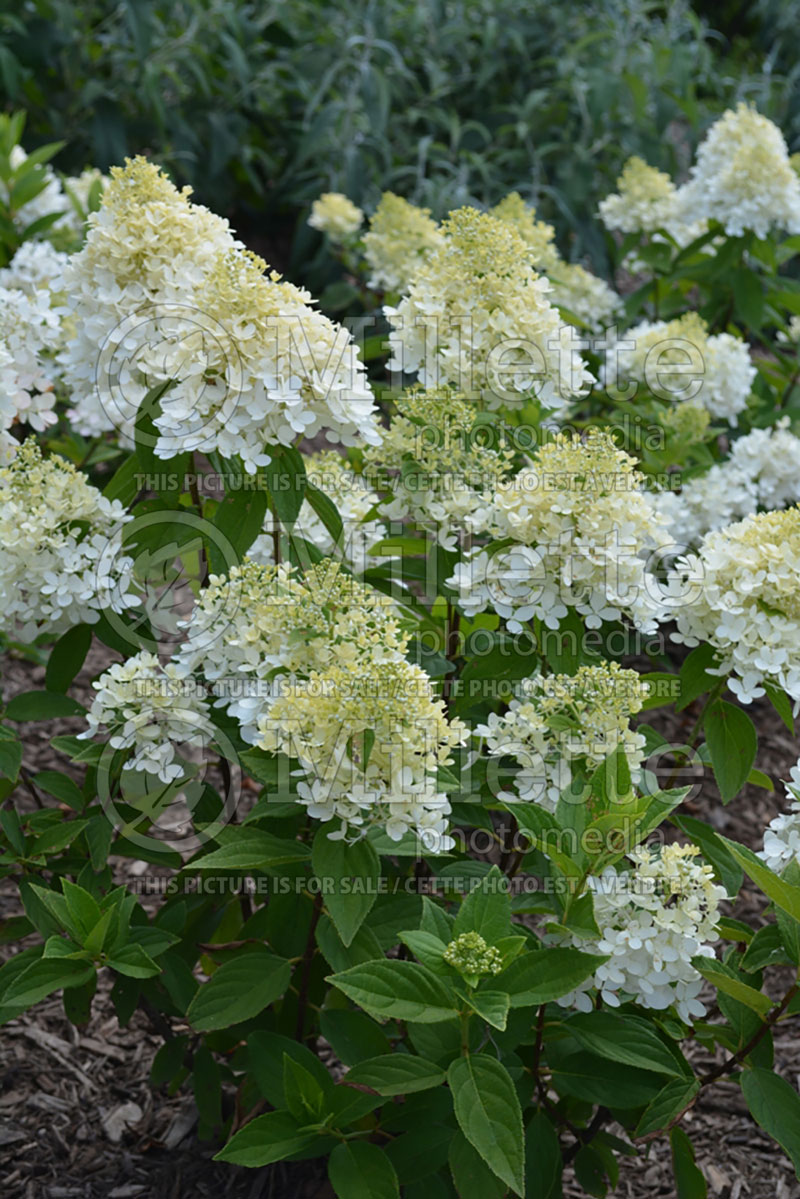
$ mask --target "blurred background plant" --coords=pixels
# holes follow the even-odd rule
[[[800,134],[800,108],[791,43],[799,5],[779,0],[712,2],[613,0],[557,5],[535,0],[355,0],[345,6],[329,0],[253,3],[238,0],[86,0],[0,0],[0,73],[6,110],[27,109],[27,148],[61,140],[55,168],[74,175],[89,164],[103,170],[136,152],[150,154],[215,210],[226,212],[249,241],[297,279],[326,273],[327,252],[304,222],[310,202],[324,190],[342,191],[370,211],[386,188],[431,208],[435,217],[463,203],[493,204],[514,188],[555,226],[567,258],[589,258],[601,272],[607,266],[604,237],[594,217],[597,200],[611,190],[622,163],[634,153],[674,175],[684,169],[700,136],[721,109],[746,97],[781,125],[795,150]]]

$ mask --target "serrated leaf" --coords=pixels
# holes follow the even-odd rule
[[[385,1153],[379,1146],[363,1141],[346,1141],[337,1145],[331,1154],[328,1167],[329,1180],[339,1199],[399,1199],[399,1183],[394,1167]]]
[[[350,1070],[346,1076],[346,1081],[367,1086],[385,1096],[401,1095],[434,1087],[444,1082],[445,1076],[444,1070],[434,1063],[410,1054],[395,1053],[368,1059],[359,1063]]]
[[[317,831],[312,848],[312,867],[317,878],[323,880],[325,905],[345,946],[349,946],[376,901],[380,872],[380,861],[372,845],[364,839],[348,845],[344,840],[331,841],[324,826]]]
[[[414,1021],[421,1023],[432,1023],[453,1018],[457,1013],[455,998],[438,978],[423,966],[414,962],[391,959],[365,962],[328,978],[330,982],[350,998],[368,1011],[382,1017]]]
[[[493,978],[493,989],[505,991],[510,995],[512,1008],[536,1005],[553,1001],[572,990],[592,974],[607,958],[602,955],[588,954],[572,948],[553,947],[534,952],[526,953],[517,958],[502,972]]]
[[[206,983],[200,986],[186,1012],[188,1022],[198,1031],[210,1031],[229,1027],[255,1016],[284,993],[290,981],[291,969],[289,963],[261,947],[255,947],[220,966]]]
[[[452,1092],[456,1118],[463,1134],[493,1172],[519,1195],[525,1196],[525,1151],[521,1109],[514,1084],[506,1069],[500,1062],[485,1053],[457,1058],[448,1069],[448,1082]]]

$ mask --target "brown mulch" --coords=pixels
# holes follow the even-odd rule
[[[134,1199],[180,1199],[184,1196],[332,1199],[324,1161],[277,1164],[257,1171],[210,1161],[217,1145],[197,1140],[194,1104],[190,1086],[174,1095],[149,1084],[150,1065],[161,1041],[139,1011],[126,1029],[119,1026],[108,995],[108,983],[101,982],[88,1026],[78,1030],[66,1020],[60,999],[48,1001],[0,1030],[0,1193],[4,1199]],[[696,1106],[684,1120],[712,1199],[800,1199],[800,1188],[787,1157],[751,1120],[737,1085],[725,1082],[703,1091]],[[759,731],[758,767],[773,779],[775,792],[748,786],[729,806],[723,806],[710,777],[690,800],[688,812],[712,823],[722,834],[758,848],[765,824],[785,806],[781,781],[800,754],[800,746],[763,699],[750,709]],[[667,1142],[654,1141],[635,1158],[622,1159],[619,1185],[610,1194],[628,1199],[676,1199]],[[48,745],[55,732],[78,732],[81,722],[65,720],[30,726],[25,760],[31,769],[65,768],[65,760]],[[794,1086],[800,1079],[800,1041],[791,1022],[775,1036],[775,1067]],[[3,665],[4,698],[42,685],[43,671],[27,662],[7,657]],[[665,709],[647,713],[645,718],[674,743],[684,740],[697,712],[675,714]],[[746,883],[732,914],[757,924],[762,918],[764,898]],[[85,703],[90,697],[89,681],[113,656],[94,649],[73,693]],[[0,918],[20,911],[12,885],[0,882]],[[585,1195],[568,1170],[563,1191],[571,1199]]]

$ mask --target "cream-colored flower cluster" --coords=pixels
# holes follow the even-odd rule
[[[518,192],[511,192],[489,211],[491,216],[514,228],[529,249],[532,261],[538,270],[548,275],[555,271],[562,261],[555,243],[555,231],[553,226],[536,218],[535,206],[527,204]]]
[[[514,454],[503,444],[501,428],[481,422],[477,408],[449,387],[419,388],[408,389],[397,401],[397,412],[380,446],[368,449],[363,457],[367,475],[380,474],[379,487],[390,486],[390,501],[381,508],[384,515],[393,520],[411,519],[420,524],[434,526],[441,545],[454,549],[456,532],[460,528],[474,534],[483,530],[491,518],[492,498],[497,487],[509,475]]]
[[[55,358],[65,336],[61,289],[61,280],[67,256],[55,250],[49,243],[29,240],[21,246],[8,266],[0,270],[0,461],[8,461],[16,451],[17,442],[8,432],[15,422],[23,422],[40,432],[55,422],[55,394],[53,389],[58,373]]]
[[[53,370],[53,357],[61,338],[61,321],[51,305],[52,293],[43,288],[30,293],[0,285],[0,460],[7,460],[15,453],[16,444],[8,432],[16,422],[22,422],[41,432],[56,421]]]
[[[420,208],[391,192],[385,192],[369,222],[369,230],[363,237],[364,256],[371,273],[367,281],[369,287],[392,293],[403,293],[426,256],[442,244],[443,236],[436,222],[430,218],[430,209]]]
[[[800,702],[800,507],[752,515],[735,524],[707,534],[696,553],[678,559],[669,581],[676,624],[675,640],[692,646],[706,641],[717,649],[719,674],[734,673],[728,685],[745,704],[764,693],[761,683],[769,681],[787,692],[796,702]]]
[[[370,550],[386,536],[384,525],[370,515],[379,505],[379,496],[370,487],[368,478],[354,471],[338,451],[318,451],[304,459],[308,481],[325,494],[334,504],[342,521],[343,537],[339,545],[308,500],[304,501],[292,530],[293,534],[310,542],[325,557],[332,557],[345,563],[356,573],[362,573],[370,565],[375,565],[381,558],[370,556]],[[259,563],[273,562],[274,556],[275,517],[268,511],[263,526],[263,531],[248,550],[248,557]]]
[[[579,989],[557,1000],[561,1006],[575,1006],[586,1012],[594,1007],[588,991],[595,987],[605,1004],[613,1008],[630,999],[649,1010],[665,1010],[674,1004],[681,1019],[688,1023],[706,1014],[699,996],[704,981],[692,962],[692,957],[714,957],[712,943],[718,938],[719,904],[727,896],[724,888],[715,883],[712,868],[700,858],[697,847],[674,844],[655,850],[641,846],[630,853],[631,868],[621,873],[611,866],[599,877],[588,880],[594,902],[594,914],[601,936],[596,942],[574,934],[570,942],[582,950],[610,956]]]
[[[624,233],[644,232],[649,233],[674,228],[677,221],[678,210],[677,191],[669,175],[649,165],[637,156],[633,156],[625,164],[617,182],[618,192],[609,194],[599,203],[599,214],[607,229]]]
[[[436,782],[436,769],[451,762],[453,749],[464,742],[467,730],[459,720],[448,721],[443,701],[434,699],[431,680],[421,668],[397,657],[356,657],[348,662],[339,661],[322,671],[312,671],[307,679],[287,682],[258,724],[257,746],[298,759],[304,777],[297,790],[314,819],[340,822],[330,839],[356,839],[374,825],[383,828],[391,840],[398,841],[409,832],[415,834],[429,851],[451,849],[454,843],[446,831],[450,804]]]
[[[167,785],[185,776],[187,768],[180,760],[179,747],[205,748],[212,742],[215,731],[204,699],[191,680],[181,676],[175,663],[163,665],[155,654],[142,651],[124,662],[114,664],[93,683],[96,695],[86,717],[88,728],[78,736],[83,740],[96,736],[101,726],[105,727],[109,745],[116,750],[134,750],[126,760],[124,769],[153,775]]]
[[[441,701],[434,700],[429,676],[405,659],[409,638],[392,600],[347,575],[338,564],[327,559],[302,574],[285,564],[263,566],[247,560],[226,577],[213,577],[201,594],[188,625],[188,639],[177,655],[177,666],[184,677],[199,669],[217,696],[216,703],[240,721],[243,738],[256,746],[298,759],[302,776],[297,792],[315,819],[340,822],[331,837],[357,838],[374,825],[382,826],[393,840],[413,831],[429,849],[442,849],[453,845],[446,832],[449,803],[436,784],[435,771],[449,760],[452,748],[464,741],[465,731],[460,722],[448,722]]]
[[[669,521],[676,543],[689,547],[697,544],[708,531],[719,529],[761,509],[774,510],[800,502],[800,439],[790,431],[788,418],[782,418],[774,428],[755,429],[734,442],[728,458],[712,466],[705,474],[689,479],[680,492],[664,492],[656,496],[657,506]]]
[[[757,371],[751,359],[747,343],[727,333],[709,335],[707,325],[697,313],[689,312],[671,321],[642,322],[623,334],[613,348],[615,378],[606,366],[602,381],[613,390],[616,385],[639,384],[660,398],[676,402],[689,401],[706,409],[712,416],[736,425],[738,415],[746,406]]]
[[[532,463],[507,484],[501,484],[494,497],[492,531],[500,543],[474,552],[458,565],[448,584],[458,592],[460,606],[469,617],[489,607],[503,617],[512,631],[520,631],[523,623],[536,616],[554,629],[570,608],[575,608],[591,629],[626,616],[642,631],[652,631],[664,614],[663,596],[644,558],[668,543],[666,520],[656,511],[651,495],[643,490],[644,479],[631,456],[617,448],[610,434],[592,427],[584,440],[576,435],[557,434],[534,454]]]
[[[54,248],[50,242],[31,239],[23,243],[17,250],[8,266],[0,269],[0,286],[11,289],[18,289],[33,297],[43,289],[52,295],[51,306],[56,307],[63,291],[63,272],[69,260],[68,254]]]
[[[640,711],[650,689],[635,670],[622,669],[615,661],[593,666],[581,666],[575,675],[535,675],[518,685],[517,696],[503,715],[490,714],[486,724],[475,727],[475,734],[484,738],[490,758],[512,757],[519,768],[513,779],[513,790],[500,792],[497,797],[509,803],[534,802],[553,813],[561,796],[570,785],[577,767],[590,772],[618,749],[624,753],[634,785],[640,776],[646,738],[631,728],[630,717]]]
[[[691,169],[689,182],[679,190],[679,207],[686,220],[714,220],[722,224],[728,235],[739,236],[750,230],[763,238],[775,227],[793,233],[800,232],[800,180],[791,165],[785,141],[779,127],[742,101],[735,109],[728,110],[714,123],[698,149],[695,163]]]
[[[788,811],[780,814],[771,821],[764,833],[763,847],[758,856],[762,858],[770,869],[779,875],[792,862],[800,864],[800,760],[790,769],[790,781],[785,784],[786,795],[792,801]]]
[[[604,329],[613,323],[622,311],[622,300],[605,281],[578,264],[565,262],[561,257],[555,244],[553,227],[536,219],[535,208],[526,204],[519,193],[512,192],[490,211],[491,215],[514,228],[529,249],[534,267],[548,276],[552,286],[550,301],[566,311],[592,330]]]
[[[370,661],[404,657],[409,639],[392,599],[353,578],[338,563],[325,560],[301,574],[286,563],[263,565],[245,558],[244,564],[232,568],[228,576],[213,576],[201,592],[186,627],[188,637],[177,657],[187,674],[199,669],[218,694],[218,703],[240,722],[244,738],[252,741],[259,716],[273,703],[282,676],[308,676],[310,672],[362,657]]]
[[[357,233],[363,223],[364,213],[346,196],[340,193],[331,192],[323,194],[313,202],[308,222],[309,226],[325,234],[335,243],[343,241]]]
[[[155,423],[160,435],[154,451],[166,459],[185,449],[216,450],[228,458],[238,454],[249,472],[269,461],[268,444],[285,444],[324,431],[329,440],[350,443],[379,440],[372,395],[350,334],[310,306],[310,294],[266,272],[266,264],[235,241],[225,220],[189,201],[189,188],[179,192],[154,165],[137,158],[123,169],[114,168],[99,211],[91,216],[85,249],[73,257],[64,277],[78,332],[63,355],[64,374],[76,397],[72,417],[77,429],[89,435],[116,428],[129,437],[138,408],[150,388],[170,382]]]
[[[58,634],[78,623],[96,623],[102,608],[118,612],[139,602],[130,591],[133,562],[122,550],[122,525],[131,518],[118,501],[108,501],[74,466],[56,455],[45,458],[32,438],[23,443],[12,462],[0,470],[0,628],[18,641],[30,642],[42,633]]]
[[[398,306],[384,308],[392,329],[388,338],[393,352],[390,369],[416,373],[425,387],[449,385],[492,408],[536,399],[547,410],[563,410],[571,398],[583,394],[593,380],[575,347],[575,330],[562,322],[556,307],[551,302],[551,287],[546,277],[536,273],[526,244],[512,226],[473,208],[462,208],[451,213],[442,225],[444,240],[419,266]]]

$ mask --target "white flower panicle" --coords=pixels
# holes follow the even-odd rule
[[[63,274],[70,257],[65,252],[55,249],[50,242],[31,239],[23,243],[17,250],[7,267],[0,269],[0,286],[11,289],[18,289],[33,297],[41,290],[49,291],[52,297],[51,305],[55,307],[60,299],[63,288]]]
[[[366,477],[355,472],[337,451],[314,452],[305,459],[306,473],[309,481],[332,500],[341,518],[343,526],[343,542],[339,545],[309,502],[305,499],[291,533],[311,542],[324,556],[340,559],[356,573],[361,573],[370,565],[374,565],[382,559],[370,555],[370,549],[385,537],[385,528],[379,520],[369,517],[379,504],[379,496],[372,490]],[[273,562],[275,517],[268,511],[262,531],[249,550],[248,557],[259,563]]]
[[[449,387],[408,389],[397,401],[397,412],[380,446],[368,449],[363,457],[367,476],[381,475],[375,486],[390,493],[381,511],[392,520],[412,519],[419,524],[435,526],[440,543],[447,548],[455,548],[455,533],[460,527],[473,534],[482,531],[491,520],[492,498],[497,487],[510,473],[514,454],[506,448],[496,427],[481,421],[478,409]]]
[[[800,865],[800,760],[790,769],[790,781],[785,784],[786,795],[792,801],[788,811],[780,814],[771,821],[764,833],[762,850],[758,854],[770,869],[780,875],[792,861]]]
[[[490,757],[512,757],[519,768],[513,780],[513,790],[502,791],[497,797],[506,802],[534,802],[554,813],[559,799],[572,781],[575,767],[591,771],[617,750],[624,752],[634,785],[639,780],[646,739],[630,727],[630,717],[638,712],[649,695],[649,688],[636,671],[622,669],[616,662],[606,662],[596,666],[581,666],[575,675],[536,675],[521,682],[506,714],[490,714],[486,724],[475,727],[474,734],[483,737]]]
[[[167,785],[186,775],[186,766],[180,760],[179,748],[183,745],[203,748],[213,740],[214,730],[205,701],[192,680],[181,676],[173,663],[162,665],[157,656],[147,652],[140,652],[123,663],[115,663],[92,684],[97,694],[86,716],[88,728],[78,736],[83,739],[95,738],[101,726],[105,727],[109,745],[114,749],[134,751],[125,763],[124,769],[153,775]]]
[[[420,208],[391,192],[385,192],[369,222],[369,230],[363,237],[364,256],[371,273],[367,281],[369,287],[392,293],[404,293],[418,268],[430,252],[442,244],[443,236],[436,222],[430,218],[430,209]]]
[[[18,421],[40,432],[55,422],[54,365],[53,357],[61,338],[61,321],[51,305],[52,295],[45,287],[29,293],[0,285],[0,448],[0,459],[7,460],[16,450],[8,431]]]
[[[416,373],[425,387],[451,386],[493,408],[537,399],[545,409],[564,409],[571,397],[583,395],[593,380],[575,347],[575,329],[563,323],[550,297],[551,286],[545,277],[535,272],[527,245],[511,226],[471,207],[453,211],[442,224],[443,243],[423,261],[398,305],[384,308],[392,329],[388,338],[394,354],[388,368]]]
[[[139,602],[130,592],[133,561],[121,551],[122,525],[131,518],[118,501],[108,501],[75,467],[56,455],[44,459],[33,438],[23,443],[11,464],[0,470],[0,607],[2,630],[19,641],[30,642],[43,633],[58,634],[78,623],[96,623],[101,609],[121,611]]]
[[[129,438],[140,403],[151,388],[170,381],[155,422],[159,434],[155,454],[168,458],[185,449],[216,450],[228,457],[239,455],[250,473],[269,461],[266,444],[289,444],[301,436],[324,431],[329,440],[376,442],[379,437],[371,392],[356,348],[347,332],[311,307],[308,293],[266,272],[266,264],[235,242],[226,221],[189,201],[189,188],[179,192],[154,165],[137,158],[123,169],[114,168],[99,211],[91,215],[86,245],[65,271],[66,288],[79,332],[63,356],[65,376],[77,398],[72,416],[78,430],[89,435],[117,427]]]
[[[669,492],[656,495],[656,505],[669,521],[674,538],[688,547],[695,545],[710,531],[729,525],[760,509],[775,510],[800,502],[800,439],[790,431],[788,418],[783,417],[773,429],[756,429],[734,441],[727,459],[713,466],[704,474],[688,480],[679,493]]]
[[[689,312],[671,321],[642,322],[620,337],[613,349],[617,378],[611,378],[607,367],[603,374],[603,383],[612,388],[617,384],[633,381],[645,387],[659,398],[675,402],[679,401],[702,405],[711,415],[736,425],[738,415],[746,406],[757,371],[751,360],[748,344],[727,333],[709,335],[707,325],[697,313]]]
[[[369,661],[404,657],[409,640],[392,599],[353,579],[335,562],[325,560],[302,574],[287,564],[262,564],[246,559],[243,565],[231,568],[229,576],[213,576],[200,594],[187,625],[187,642],[179,649],[178,660],[185,674],[200,669],[217,694],[217,706],[224,706],[240,722],[245,740],[253,740],[258,717],[267,710],[279,691],[281,676],[306,676],[341,661],[348,662],[363,656]]]
[[[443,701],[433,699],[431,680],[421,668],[395,656],[378,660],[358,656],[347,662],[339,661],[322,671],[312,671],[307,679],[288,683],[259,721],[257,745],[264,750],[283,753],[298,760],[304,777],[297,790],[313,819],[339,822],[330,839],[358,839],[373,825],[384,829],[391,840],[396,841],[413,832],[430,851],[448,850],[455,843],[446,831],[450,804],[436,782],[437,769],[451,762],[452,750],[465,741],[467,729],[459,720],[447,721]]]
[[[537,617],[554,629],[570,608],[575,608],[591,629],[626,616],[642,631],[652,631],[664,615],[663,596],[642,555],[656,554],[669,543],[666,520],[656,512],[651,495],[643,490],[644,479],[631,456],[618,449],[609,433],[592,427],[584,441],[576,435],[557,434],[537,451],[530,465],[508,483],[501,485],[494,497],[492,531],[501,544],[475,551],[457,567],[449,583],[459,594],[459,603],[468,617],[489,607],[503,617],[512,631],[520,631],[523,623]]]
[[[749,230],[764,239],[773,227],[793,233],[800,232],[800,180],[791,165],[785,141],[779,127],[743,101],[734,109],[727,110],[712,126],[698,150],[688,183],[678,193],[679,212],[688,220],[718,220],[729,236],[740,236]]]
[[[677,628],[673,639],[692,646],[706,641],[718,650],[717,674],[735,673],[728,685],[745,704],[764,694],[762,682],[772,682],[800,703],[800,507],[748,516],[742,521],[709,533],[701,542],[698,552],[678,559],[669,580]]]
[[[343,194],[330,192],[323,194],[313,202],[308,222],[309,226],[327,235],[334,243],[343,241],[355,234],[361,227],[364,217],[364,212]]]
[[[514,228],[529,249],[534,267],[549,277],[552,287],[550,301],[569,313],[591,329],[596,331],[605,328],[613,322],[622,310],[622,300],[605,281],[578,264],[565,262],[561,257],[555,244],[553,226],[536,220],[534,207],[527,205],[518,192],[512,192],[490,211],[490,215]]]
[[[696,956],[714,958],[712,944],[718,937],[719,903],[727,897],[724,888],[715,883],[712,868],[700,858],[697,847],[672,844],[653,852],[649,847],[639,847],[630,853],[631,868],[623,873],[610,866],[600,877],[588,879],[601,940],[595,942],[573,934],[570,942],[582,950],[610,956],[580,989],[559,999],[559,1004],[590,1012],[593,1005],[587,991],[594,986],[607,1006],[616,1007],[629,999],[650,1010],[665,1010],[674,1004],[680,1018],[687,1023],[705,1015],[706,1009],[698,997],[704,981],[691,960]]]
[[[644,232],[649,233],[670,228],[677,220],[678,208],[676,188],[669,175],[647,164],[639,156],[633,156],[625,164],[617,182],[618,192],[609,194],[599,203],[599,215],[607,229],[624,233]]]
[[[536,210],[534,206],[527,204],[518,192],[511,192],[489,211],[490,215],[513,228],[529,249],[532,261],[537,270],[549,275],[562,263],[555,241],[555,231],[552,225],[536,219]]]

